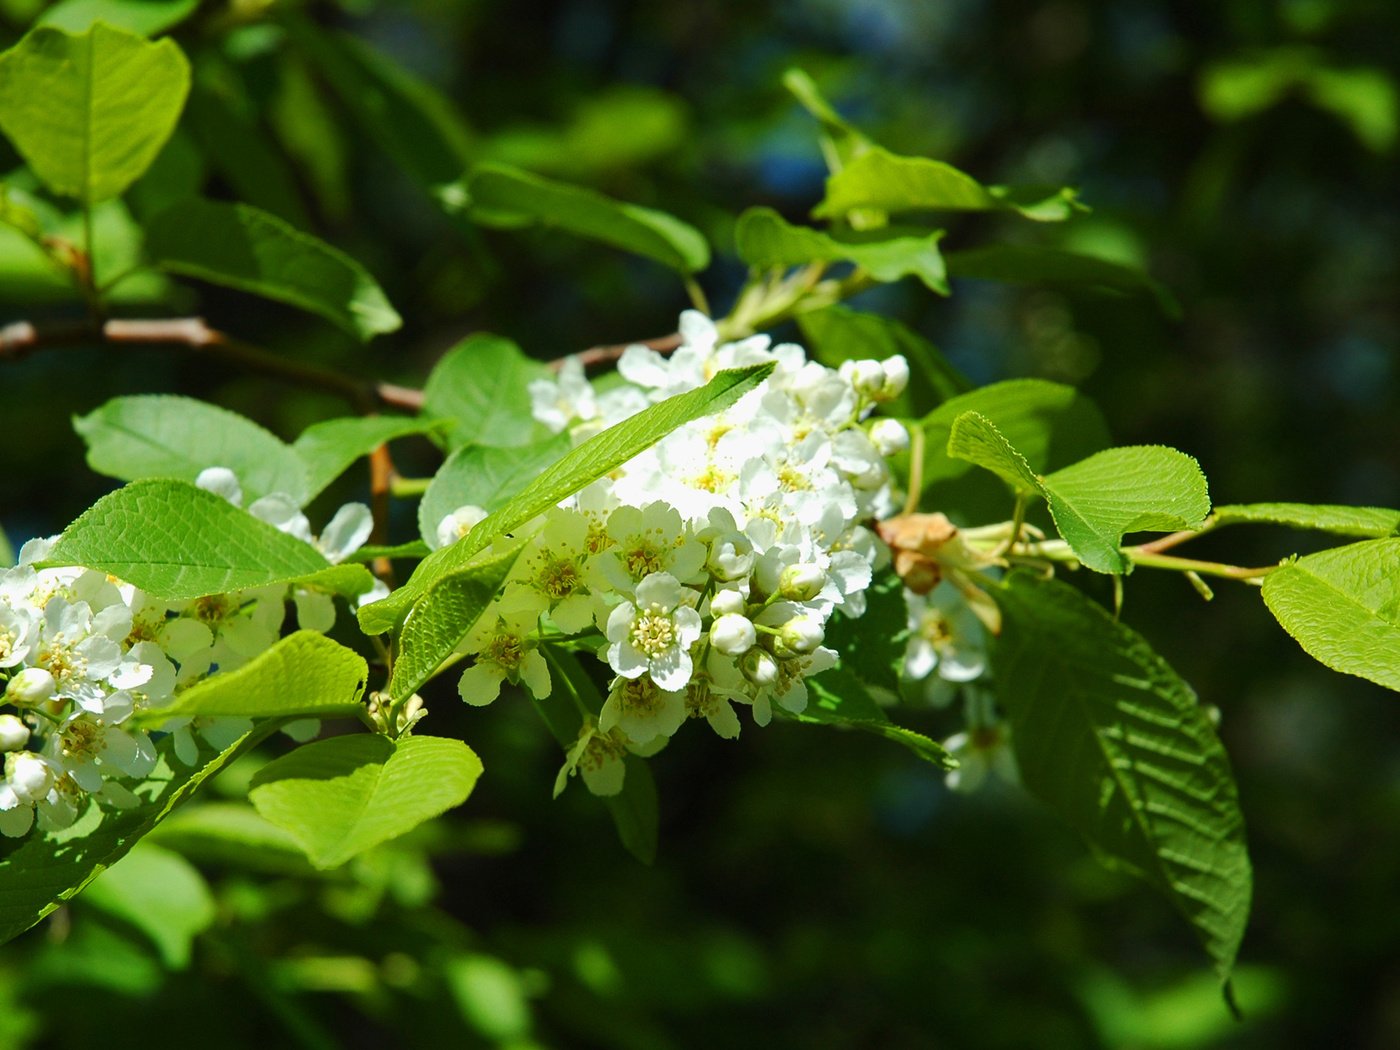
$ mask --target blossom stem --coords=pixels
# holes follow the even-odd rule
[[[1121,547],[1119,552],[1136,566],[1233,579],[1256,584],[1279,566],[1274,565],[1261,567],[1242,567],[1221,563],[1191,559],[1157,553],[1146,545]],[[1021,545],[1020,549],[1013,552],[1013,557],[1061,563],[1078,563],[1080,559],[1064,540],[1048,540],[1036,543]]]

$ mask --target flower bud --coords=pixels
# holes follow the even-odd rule
[[[747,599],[742,591],[729,588],[718,590],[711,599],[710,612],[717,618],[732,614],[743,614],[747,607]]]
[[[889,456],[909,450],[910,442],[909,433],[903,424],[897,420],[883,417],[872,424],[869,433],[871,442],[883,456]]]
[[[715,649],[726,655],[738,656],[750,650],[756,642],[756,631],[752,622],[746,617],[737,613],[721,615],[713,622],[709,634],[711,643]]]
[[[714,539],[711,543],[706,566],[717,579],[727,582],[744,578],[752,571],[755,555],[752,544],[746,536],[738,532],[727,532]]]
[[[879,398],[887,382],[885,372],[879,361],[871,359],[843,361],[839,368],[839,375],[852,385],[858,394],[872,399]]]
[[[47,669],[29,666],[10,679],[4,697],[5,701],[17,707],[33,707],[45,702],[54,696],[56,689],[56,683],[51,673]]]
[[[774,657],[762,648],[751,648],[742,658],[740,662],[741,671],[748,680],[756,686],[763,687],[773,685],[780,677],[780,668]]]
[[[27,745],[30,735],[30,729],[21,719],[13,715],[0,715],[0,751],[7,752],[18,751]]]
[[[824,628],[820,620],[810,615],[799,615],[790,620],[782,626],[776,643],[776,648],[779,656],[786,656],[811,653],[821,645],[824,640]]]
[[[819,565],[812,563],[797,563],[784,568],[779,578],[779,594],[786,599],[799,602],[808,601],[820,594],[828,579],[827,573]]]
[[[219,466],[212,466],[201,471],[195,480],[196,486],[219,496],[235,506],[242,506],[243,494],[236,474],[228,468]]]
[[[457,508],[442,519],[438,526],[436,536],[439,548],[448,546],[467,535],[475,526],[487,516],[487,511],[480,506],[468,504]]]
[[[23,803],[32,803],[44,798],[52,784],[53,774],[48,764],[38,755],[31,752],[23,751],[9,754],[5,762],[5,775],[9,785],[15,796]]]
[[[895,355],[880,363],[883,374],[883,381],[878,400],[891,400],[901,395],[907,387],[910,376],[910,369],[906,358],[902,355]]]

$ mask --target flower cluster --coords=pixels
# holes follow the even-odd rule
[[[796,344],[772,346],[765,335],[723,345],[713,324],[698,312],[681,316],[682,345],[668,357],[635,345],[619,359],[620,383],[595,389],[576,360],[567,360],[555,378],[530,384],[535,418],[578,442],[656,402],[702,385],[721,370],[772,361],[771,377],[725,411],[681,426],[653,447],[543,516],[499,595],[461,646],[475,660],[461,677],[461,696],[473,705],[494,701],[504,681],[522,685],[539,699],[553,686],[539,646],[548,637],[594,653],[611,674],[611,685],[597,721],[588,720],[565,770],[580,769],[593,790],[608,794],[620,788],[622,755],[656,750],[689,719],[704,719],[717,734],[733,739],[741,730],[735,705],[749,708],[758,726],[770,722],[774,706],[800,713],[808,701],[805,679],[834,665],[837,653],[822,644],[832,615],[860,616],[874,568],[889,552],[868,526],[896,508],[886,456],[907,447],[908,435],[896,420],[869,418],[877,405],[899,395],[908,381],[905,359],[847,361],[838,371],[810,361]],[[439,539],[451,542],[480,518],[476,508],[462,508],[443,521]]]
[[[70,826],[91,798],[123,809],[139,802],[124,780],[141,780],[155,769],[158,754],[146,719],[132,716],[171,704],[180,691],[214,673],[235,669],[264,652],[280,636],[288,598],[293,597],[302,627],[325,630],[335,618],[329,595],[274,586],[166,603],[101,572],[77,568],[40,568],[54,540],[34,540],[23,546],[17,567],[0,570],[0,748],[4,758],[0,787],[0,834],[21,837],[36,823],[45,830]],[[314,544],[336,561],[362,543],[368,532],[368,508],[345,507],[317,539],[296,507],[268,496],[249,507],[252,513]],[[170,735],[174,759],[188,766],[199,761],[197,735],[216,748],[228,747],[252,725],[243,718],[167,718],[156,735]],[[216,467],[201,475],[199,483],[236,503],[242,499],[235,479],[229,471]]]

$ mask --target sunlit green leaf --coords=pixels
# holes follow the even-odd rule
[[[61,29],[71,33],[82,33],[100,21],[110,26],[144,36],[154,36],[171,28],[188,18],[198,7],[199,0],[61,0],[44,10],[35,24]]]
[[[424,389],[424,414],[452,422],[446,436],[450,447],[456,449],[466,445],[515,446],[531,443],[543,436],[540,425],[533,419],[528,383],[548,375],[545,365],[527,358],[512,341],[482,332],[464,339],[444,355],[429,376]]]
[[[1400,533],[1400,511],[1380,508],[1290,503],[1263,503],[1255,504],[1217,506],[1211,518],[1219,526],[1246,523],[1275,524],[1298,529],[1312,530],[1357,537],[1380,538]]]
[[[304,466],[307,478],[304,502],[309,502],[340,476],[358,459],[368,454],[380,445],[399,437],[429,432],[436,428],[433,421],[420,418],[373,416],[326,420],[307,427],[292,444],[291,449]]]
[[[93,906],[134,926],[155,944],[165,965],[171,970],[183,970],[189,965],[194,938],[214,923],[216,912],[213,896],[203,877],[186,859],[170,850],[143,842],[94,880],[82,897],[84,904]]]
[[[437,472],[419,504],[419,529],[425,541],[436,547],[438,525],[452,512],[465,505],[479,506],[489,512],[497,510],[518,494],[543,471],[570,450],[571,442],[567,434],[560,434],[532,444],[513,448],[500,448],[476,445],[461,448],[454,452]]]

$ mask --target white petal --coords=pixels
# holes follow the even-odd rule
[[[496,664],[478,663],[464,671],[459,682],[459,693],[466,702],[475,706],[486,706],[498,697],[503,677],[503,673]]]
[[[369,507],[360,503],[349,503],[341,507],[326,526],[319,538],[317,545],[328,560],[334,564],[339,563],[359,548],[368,540],[373,528],[373,518]]]
[[[544,699],[550,695],[552,684],[547,664],[543,656],[536,650],[531,650],[523,657],[519,669],[520,680],[536,699]]]

